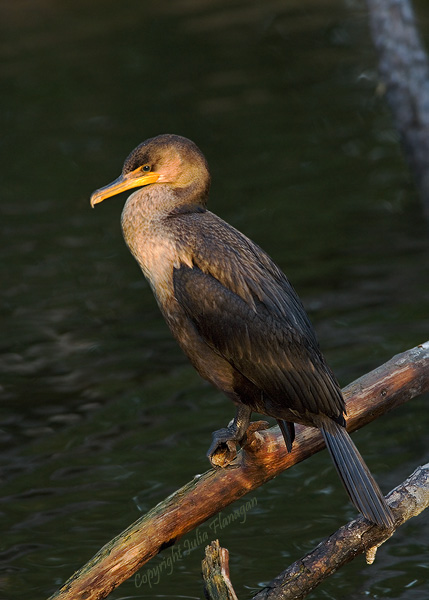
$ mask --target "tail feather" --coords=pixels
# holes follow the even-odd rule
[[[277,421],[283,436],[287,449],[288,453],[292,452],[292,447],[295,437],[295,427],[293,422],[289,422],[279,419]]]
[[[331,420],[321,425],[321,431],[337,471],[352,502],[359,511],[369,520],[377,525],[389,528],[393,526],[394,519],[390,509],[386,503],[384,497],[355,445],[344,427]]]

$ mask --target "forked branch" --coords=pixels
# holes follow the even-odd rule
[[[104,598],[121,583],[130,577],[143,565],[165,548],[174,544],[184,535],[232,503],[286,469],[307,458],[324,447],[322,437],[318,430],[298,426],[293,452],[288,455],[278,428],[259,430],[257,423],[249,428],[247,443],[229,468],[213,470],[195,478],[155,507],[107,544],[84,566],[78,571],[52,596],[50,600],[92,600]],[[353,431],[372,421],[385,412],[429,390],[429,342],[396,356],[380,367],[359,379],[344,389],[348,415],[347,425],[348,431]]]

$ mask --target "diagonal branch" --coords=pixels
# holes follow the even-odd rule
[[[277,577],[263,590],[253,597],[253,600],[299,600],[303,598],[329,576],[359,555],[365,553],[367,562],[370,564],[374,561],[377,548],[389,538],[394,533],[379,528],[371,524],[363,518],[359,516],[320,543],[313,551],[294,563]],[[395,518],[395,530],[410,518],[419,514],[429,506],[429,464],[417,468],[409,478],[391,491],[386,498]]]
[[[174,544],[184,535],[232,503],[287,469],[325,447],[319,430],[297,426],[297,433],[293,453],[287,454],[282,436],[277,427],[258,431],[258,424],[254,424],[248,429],[248,442],[230,467],[223,469],[211,470],[195,478],[155,507],[107,544],[83,567],[73,575],[50,600],[92,600],[104,598],[114,589],[162,550]],[[383,413],[429,390],[429,342],[396,356],[383,365],[346,387],[344,391],[348,414],[347,426],[349,431],[353,431],[372,421]]]

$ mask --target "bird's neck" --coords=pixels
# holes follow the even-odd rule
[[[173,269],[185,263],[192,267],[192,258],[188,249],[177,236],[177,231],[169,225],[170,217],[180,211],[182,206],[186,206],[185,201],[180,199],[173,191],[164,186],[152,186],[148,188],[144,188],[136,192],[129,197],[123,209],[121,221],[124,238],[131,252],[139,264],[159,301],[168,290]]]

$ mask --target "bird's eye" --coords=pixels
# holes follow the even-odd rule
[[[142,171],[147,172],[149,172],[151,169],[150,165],[145,165],[142,167]]]

